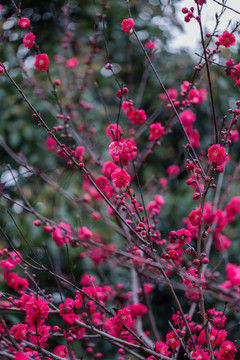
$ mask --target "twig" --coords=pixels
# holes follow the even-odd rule
[[[213,0],[214,2],[229,10],[230,10],[238,14],[240,14],[240,12],[230,7],[225,4],[218,2],[220,1],[214,0]]]
[[[176,108],[167,91],[155,68],[149,56],[144,47],[135,30],[133,28],[133,33],[135,36],[138,42],[154,73],[161,87],[166,95],[171,106],[181,126],[185,136],[197,161],[200,168],[201,168],[203,176],[206,177],[206,175],[199,160],[193,147],[189,137],[183,124],[178,113]],[[131,16],[131,12],[129,0],[126,0],[129,12],[130,17]]]
[[[2,66],[7,76],[12,83],[21,95],[30,108],[41,123],[48,132],[48,134],[52,136],[56,142],[60,147],[65,154],[73,163],[79,170],[79,165],[75,158],[74,159],[71,155],[65,148],[51,130],[42,118],[38,111],[36,110],[27,98],[23,92],[16,83],[5,68],[4,64],[0,63],[0,66]],[[143,243],[145,243],[145,240],[139,236],[137,232],[129,225],[123,217],[99,188],[96,184],[94,180],[84,165],[82,168],[81,166],[81,171],[87,176],[91,183],[97,191],[103,198],[105,201],[111,208],[114,212],[124,223],[135,236]]]
[[[199,21],[198,21],[200,29],[201,39],[203,50],[205,61],[207,71],[207,75],[209,88],[211,103],[212,110],[213,116],[213,121],[214,123],[216,144],[220,143],[219,142],[219,139],[217,123],[216,115],[215,111],[215,107],[213,98],[213,94],[211,78],[210,76],[209,65],[207,57],[206,48],[204,40],[203,33],[201,18],[201,11],[199,6],[197,3],[198,15],[200,19]]]

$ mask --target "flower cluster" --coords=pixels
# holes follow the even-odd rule
[[[65,244],[69,243],[72,239],[72,231],[70,225],[63,222],[60,222],[59,225],[54,228],[52,232],[52,238],[55,242],[57,246],[63,246],[63,244]]]
[[[131,176],[127,173],[125,169],[117,168],[111,175],[114,185],[118,188],[123,188],[130,185]]]
[[[147,117],[145,111],[143,110],[137,110],[133,107],[133,103],[131,99],[130,101],[127,101],[123,102],[122,107],[123,110],[125,114],[130,120],[132,124],[139,125],[146,121]]]
[[[39,325],[43,324],[48,315],[49,308],[48,303],[43,297],[40,297],[36,298],[32,297],[27,301],[25,306],[26,314],[26,322],[30,325],[35,325],[35,324]]]

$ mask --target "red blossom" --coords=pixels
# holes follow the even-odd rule
[[[83,302],[83,299],[81,294],[79,293],[81,292],[76,292],[75,301],[75,305],[76,309],[80,309]]]
[[[78,320],[79,320],[79,316],[74,313],[73,307],[75,307],[75,302],[73,299],[67,298],[64,303],[60,304],[59,308],[60,314],[62,317],[64,322],[69,323],[67,324],[73,325],[77,319]]]
[[[24,38],[23,37],[23,42],[24,46],[28,48],[29,49],[30,49],[34,46],[35,40],[35,36],[34,34],[30,32],[31,33],[26,34]]]
[[[219,144],[214,144],[216,145],[212,145],[208,150],[208,157],[210,161],[216,163],[216,165],[221,165],[228,161],[228,155],[225,150],[225,148],[220,146]]]
[[[231,69],[230,76],[230,78],[234,78],[237,82],[240,80],[240,63],[236,65],[235,65],[233,69]]]
[[[178,93],[176,89],[174,88],[170,88],[166,90],[168,95],[172,101],[175,101],[177,99]],[[169,101],[169,100],[167,96],[165,93],[160,93],[159,95],[158,93],[158,98],[165,101]]]
[[[117,168],[111,175],[114,185],[119,188],[123,188],[130,185],[131,176],[127,173],[125,169]]]
[[[150,41],[146,43],[145,46],[147,48],[150,50],[154,50],[156,47],[156,43],[152,42],[154,41]]]
[[[151,124],[150,129],[150,135],[149,140],[153,140],[161,138],[163,136],[165,128],[160,124],[162,123],[153,123],[155,124]]]
[[[139,316],[142,316],[147,313],[147,307],[144,305],[140,303],[134,303],[129,306],[129,307],[131,314],[132,317],[135,318]]]
[[[47,341],[50,337],[51,326],[41,325],[37,327],[37,334],[36,332],[36,328],[35,326],[30,328],[30,332],[29,341],[33,344],[37,345],[44,346]]]
[[[10,330],[10,334],[16,338],[14,339],[21,341],[21,340],[25,340],[27,339],[28,331],[29,328],[27,324],[19,323],[21,324],[13,325]]]
[[[218,36],[219,40],[218,39],[219,45],[221,45],[227,48],[227,47],[231,47],[229,46],[235,45],[235,37],[233,33],[229,33],[228,31],[224,31],[224,33],[222,35]]]
[[[200,346],[197,346],[196,350],[191,352],[191,355],[194,360],[209,360],[210,358],[209,353],[203,349],[200,348]]]
[[[111,174],[116,170],[117,166],[118,165],[116,165],[110,161],[106,161],[108,162],[105,162],[102,168],[102,171],[105,176],[110,177],[111,177]]]
[[[40,297],[36,298],[32,297],[26,304],[25,306],[26,314],[26,322],[30,325],[31,325],[35,326],[36,323],[39,327],[39,325],[43,324],[48,315],[49,308],[48,303],[43,297]]]
[[[182,96],[186,93],[188,89],[188,88],[193,84],[187,81],[184,81],[182,85],[180,87],[182,92],[181,93]]]
[[[166,334],[166,343],[172,350],[176,350],[180,344],[180,341],[178,339],[179,336],[180,338],[184,336],[185,332],[186,331],[176,330],[178,336],[178,338],[173,330],[171,333]]]
[[[105,260],[108,258],[108,254],[106,250],[106,249],[102,248],[104,247],[96,246],[98,247],[94,247],[89,250],[88,253],[92,261],[96,264],[100,264]]]
[[[233,67],[235,63],[233,59],[229,59],[226,63],[226,66],[231,67]]]
[[[233,360],[237,352],[237,351],[236,347],[232,341],[224,341],[220,349],[218,359],[221,360]]]
[[[193,105],[197,105],[199,102],[199,91],[196,89],[190,89],[189,93],[188,94],[188,99]]]
[[[8,270],[11,270],[16,267],[16,265],[20,263],[21,261],[20,255],[21,257],[21,255],[18,251],[19,257],[13,250],[11,253],[10,251],[9,257],[5,260],[1,260],[1,268]]]
[[[196,129],[192,130],[194,129],[188,128],[190,129],[186,129],[189,137],[190,141],[191,142],[193,147],[196,148],[199,146],[199,142],[200,136],[198,130]]]
[[[155,351],[160,354],[164,356],[170,357],[171,356],[171,352],[169,350],[169,346],[164,343],[165,342],[160,341],[158,342],[156,342],[155,347]]]
[[[70,69],[71,69],[77,66],[78,64],[78,60],[75,58],[70,58],[72,59],[68,59],[66,63],[66,67]]]
[[[107,127],[106,132],[107,136],[112,138],[114,141],[116,138],[120,138],[123,132],[121,127],[120,126],[120,125],[115,124],[111,124]],[[118,135],[117,133],[118,130]]]
[[[144,291],[148,294],[150,294],[153,290],[155,286],[153,284],[145,283],[144,286]]]
[[[30,26],[30,20],[28,18],[24,17],[25,18],[20,18],[18,21],[18,25],[22,28],[24,29]]]
[[[20,307],[24,308],[26,303],[31,299],[31,295],[26,295],[28,294],[23,293],[19,299],[14,300],[14,304],[18,307]]]
[[[205,223],[209,224],[209,225],[213,223],[215,217],[215,213],[213,211],[212,206],[210,202],[206,202],[204,206],[203,213],[203,219]]]
[[[188,128],[194,123],[196,119],[196,115],[190,110],[189,109],[184,111],[180,114],[180,118],[184,126],[184,127]]]
[[[84,146],[78,146],[77,145],[75,154],[79,162],[80,162],[82,161],[85,149]]]
[[[233,129],[229,135],[228,139],[232,141],[233,142],[237,142],[239,139],[239,134],[238,129]],[[236,84],[235,85],[236,87]]]
[[[125,154],[130,154],[134,153],[137,149],[135,145],[135,143],[134,139],[127,139],[125,140],[124,140],[122,144],[123,144],[123,148],[122,153]]]
[[[180,169],[179,166],[175,165],[171,165],[167,168],[167,172],[168,176],[176,176],[180,173]]]
[[[233,197],[230,202],[226,205],[226,212],[228,216],[231,220],[232,221],[240,211],[240,196],[235,196],[237,197]]]
[[[121,27],[122,25],[122,31],[126,32],[127,33],[131,33],[133,32],[133,28],[135,24],[133,19],[131,18],[127,18],[129,19],[124,19],[122,22]]]
[[[97,186],[98,186],[101,191],[104,191],[105,190],[107,186],[109,181],[105,176],[101,175],[99,175],[96,179],[95,181]]]
[[[88,274],[84,274],[81,279],[80,284],[82,286],[90,286],[91,284],[96,282],[96,278],[93,276],[90,277]]]
[[[72,333],[78,340],[83,338],[85,334],[85,328],[81,326],[79,326],[77,327],[73,329],[72,328]]]
[[[58,226],[55,227],[52,233],[52,238],[55,242],[57,246],[61,246],[64,244],[70,243],[68,242],[71,241],[72,237],[72,231],[70,225],[63,222],[60,222]]]
[[[48,150],[48,151],[53,152],[56,150],[57,146],[57,144],[54,138],[50,137],[47,138],[45,143]]]
[[[199,284],[199,277],[197,273],[197,270],[191,267],[187,270],[186,275],[185,277],[184,275],[184,283],[186,286],[185,293],[187,298],[194,300],[199,298],[199,294],[198,290]],[[204,285],[205,279],[202,275],[201,280],[202,284],[202,288],[205,289],[206,287],[206,285]]]
[[[147,117],[145,111],[143,110],[134,110],[129,117],[130,120],[132,124],[139,125],[146,121]]]
[[[240,266],[230,263],[229,262],[226,266],[226,275],[227,279],[231,281],[233,287],[234,286],[240,286]]]
[[[44,71],[48,69],[49,63],[49,59],[47,54],[45,53],[40,54],[36,55],[35,60],[35,65],[36,69],[40,71]]]
[[[127,117],[130,117],[134,110],[133,105],[133,101],[131,100],[127,101],[125,101],[122,103],[122,107],[123,111]]]
[[[109,148],[109,154],[112,156],[117,156],[121,154],[123,150],[123,144],[122,142],[114,141],[110,143]]]
[[[195,209],[197,210],[192,210],[188,217],[189,220],[192,226],[200,226],[202,224],[202,220],[203,214],[201,209]]]
[[[191,235],[190,231],[184,228],[181,229],[176,231],[177,241],[179,245],[183,245],[188,244],[191,242]]]
[[[15,354],[14,359],[15,360],[30,360],[30,358],[27,354],[20,351],[19,351]]]
[[[67,298],[64,303],[60,304],[59,307],[60,315],[62,316],[66,314],[72,313],[73,312],[73,308],[75,305],[75,301],[73,299],[69,298]]]
[[[213,308],[214,309],[209,309],[205,315],[206,319],[217,329],[223,328],[224,326],[225,320],[226,322],[226,317],[222,311],[218,311]]]
[[[78,229],[78,236],[80,240],[90,239],[92,236],[92,232],[86,227],[84,226]]]
[[[179,327],[182,328],[186,325],[185,324],[183,320],[182,316],[179,310],[177,312],[172,315],[172,319],[175,327]],[[191,319],[188,314],[184,314],[184,318],[189,322],[191,321]]]
[[[67,347],[62,345],[57,345],[59,346],[56,346],[54,350],[54,354],[62,358],[68,357],[69,355],[68,349]]]
[[[7,282],[7,285],[12,288],[16,291],[22,291],[26,290],[26,289],[29,285],[29,284],[26,278],[22,278],[17,275],[19,274],[12,272],[13,273],[9,273],[6,269],[4,272],[4,278]]]
[[[123,145],[123,149],[121,153],[121,161],[123,166],[127,166],[130,160],[134,159],[135,158],[137,153],[136,152],[137,148],[136,148],[134,139],[130,138],[131,139],[126,139],[122,141]],[[113,160],[117,163],[119,163],[119,156],[112,156]]]
[[[117,313],[113,318],[109,319],[113,330],[116,335],[121,335],[121,334],[126,332],[127,331],[124,327],[125,324],[128,328],[132,328],[132,320],[130,312],[131,311],[127,308],[123,308],[125,309],[119,309]]]
[[[220,233],[217,233],[215,236],[214,243],[215,247],[220,251],[224,251],[228,249],[230,247],[231,243],[230,239],[226,236]]]
[[[207,89],[203,88],[199,89],[199,103],[202,103],[206,101],[208,92]]]
[[[120,99],[125,95],[128,93],[128,89],[129,88],[125,87],[121,90],[118,90],[117,93],[117,97]]]
[[[222,343],[223,343],[227,335],[227,332],[224,330],[220,330],[213,327],[211,332],[210,337],[211,344],[213,348],[218,347],[220,347]],[[200,333],[197,339],[197,344],[200,345],[205,345],[207,344],[205,334],[204,328]]]

